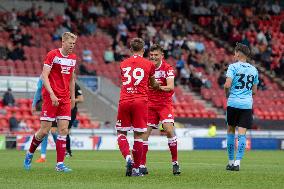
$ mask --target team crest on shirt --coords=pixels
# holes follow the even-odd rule
[[[168,116],[169,118],[172,117],[172,114],[169,114]]]
[[[165,79],[166,75],[166,72],[164,71],[155,71],[155,78],[163,78],[164,77]]]
[[[47,117],[47,111],[44,111],[43,114],[44,117]]]

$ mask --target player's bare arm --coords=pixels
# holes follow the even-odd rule
[[[174,78],[168,78],[167,81],[167,85],[165,86],[160,86],[160,90],[167,92],[174,90]]]
[[[150,82],[150,85],[153,89],[158,90],[160,89],[160,84],[156,81],[154,76],[153,76],[149,78]]]
[[[73,109],[75,106],[76,99],[75,98],[75,73],[73,72],[71,77],[70,84],[70,89],[71,103],[71,108]]]
[[[229,94],[232,83],[232,80],[229,76],[228,78],[227,76],[226,81],[224,85],[225,94],[228,99],[229,95]]]
[[[55,95],[51,87],[48,76],[49,76],[51,69],[49,66],[44,65],[43,68],[42,75],[41,73],[42,77],[42,78],[44,86],[48,92],[49,92],[52,103],[52,105],[57,106],[58,106],[59,102],[59,100]]]

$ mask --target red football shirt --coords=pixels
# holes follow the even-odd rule
[[[155,67],[153,63],[146,59],[138,55],[134,55],[129,58],[125,60],[120,64],[121,76],[122,86],[121,84],[120,101],[130,101],[134,99],[144,100],[148,100],[148,98],[149,78],[154,75],[155,69]]]
[[[176,77],[174,75],[174,69],[167,63],[163,60],[162,61],[161,65],[157,68],[155,70],[155,77],[156,81],[160,83],[161,86],[166,86],[167,84],[167,79]],[[174,93],[174,91],[164,92],[166,91],[155,90],[151,88],[149,90],[149,104],[154,104],[152,105],[159,104],[165,104],[172,103],[172,97]]]
[[[75,68],[76,62],[76,55],[72,53],[67,56],[62,55],[62,54],[59,49],[54,49],[48,53],[44,61],[44,66],[47,66],[51,68],[51,70],[49,76],[49,80],[51,87],[53,90],[56,97],[60,99],[60,102],[66,102],[70,101],[70,82],[72,74]],[[43,85],[42,94],[44,96],[49,96],[49,94]]]

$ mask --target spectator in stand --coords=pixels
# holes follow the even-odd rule
[[[261,61],[262,61],[264,65],[267,70],[271,70],[272,56],[271,58],[272,54],[272,50],[271,47],[268,47],[261,55]]]
[[[28,34],[26,29],[24,28],[22,28],[21,31],[21,36],[20,43],[24,46],[31,46],[31,42],[32,36],[29,34]]]
[[[222,89],[224,88],[224,85],[226,81],[226,77],[224,72],[222,72],[224,71],[220,72],[218,79],[218,84],[221,90]]]
[[[203,84],[201,79],[202,73],[198,72],[196,73],[192,73],[190,79],[189,78],[190,84],[190,86],[193,91],[200,93],[201,89],[201,88]]]
[[[106,64],[108,64],[115,61],[114,57],[114,53],[111,46],[110,46],[105,50],[104,55],[104,60]]]
[[[258,80],[259,78],[258,89],[263,91],[267,89],[267,88],[263,79],[264,75],[263,77],[263,74],[260,74]]]
[[[9,87],[5,93],[4,92],[3,99],[3,105],[6,106],[15,106],[15,101],[14,97],[12,93],[12,89],[10,88]]]
[[[16,47],[12,46],[14,45],[8,44],[8,51],[7,58],[13,60],[25,60],[24,53],[24,51],[23,51],[21,43],[17,43]]]
[[[56,30],[54,35],[53,36],[53,40],[60,40],[63,33],[68,32],[70,32],[70,28],[68,26],[66,22],[60,25],[59,26]]]
[[[258,30],[257,32],[257,36],[256,36],[258,44],[259,43],[264,43],[266,46],[268,44],[267,39],[264,33],[262,32],[264,31]]]
[[[123,43],[125,45],[127,44],[128,32],[127,26],[124,24],[122,18],[117,26],[117,29],[118,35],[120,39]]]
[[[9,119],[9,123],[10,131],[15,132],[15,131],[19,131],[22,129],[19,127],[19,123],[17,119],[16,120],[16,116],[15,112],[13,112],[11,117]]]
[[[86,34],[91,35],[93,36],[96,32],[96,28],[97,28],[96,24],[94,23],[94,19],[93,18],[89,18],[88,22],[85,24],[85,28]]]
[[[92,51],[91,51],[88,49],[84,49],[82,53],[82,58],[83,62],[91,63],[95,63],[93,61],[92,55]]]
[[[275,71],[276,73],[280,78],[284,79],[284,54],[283,52],[279,61],[279,64]]]
[[[51,6],[45,16],[48,20],[53,21],[55,18],[55,14],[53,10],[53,6],[52,8]]]
[[[5,45],[2,41],[1,39],[0,44],[0,60],[5,60],[7,57],[7,49]]]
[[[274,2],[271,7],[271,10],[274,15],[279,15],[281,11],[281,6],[280,8],[279,1],[278,0],[274,1]]]
[[[18,30],[20,23],[17,17],[17,13],[14,7],[11,12],[9,14],[7,18],[6,23],[7,29],[11,31],[12,30]]]

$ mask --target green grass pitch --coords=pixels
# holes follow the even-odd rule
[[[277,189],[284,188],[284,151],[252,151],[246,152],[244,160],[242,162],[240,172],[235,172],[225,171],[227,160],[226,151],[195,151],[179,152],[179,158],[182,172],[181,176],[173,176],[170,161],[170,155],[168,151],[150,151],[148,157],[148,167],[150,174],[143,177],[125,177],[125,163],[118,151],[74,151],[74,157],[66,159],[66,164],[73,169],[73,173],[58,173],[54,170],[55,162],[55,151],[47,151],[47,162],[43,164],[38,164],[34,162],[40,153],[36,152],[31,171],[25,171],[23,168],[24,151],[4,150],[0,152],[0,189],[35,189],[46,188],[59,189],[63,188],[70,189],[82,189],[86,188],[103,189],[151,189],[155,188],[168,189],[187,189],[192,188],[196,189],[205,188],[232,188],[241,189],[248,188],[250,189],[263,188]]]

